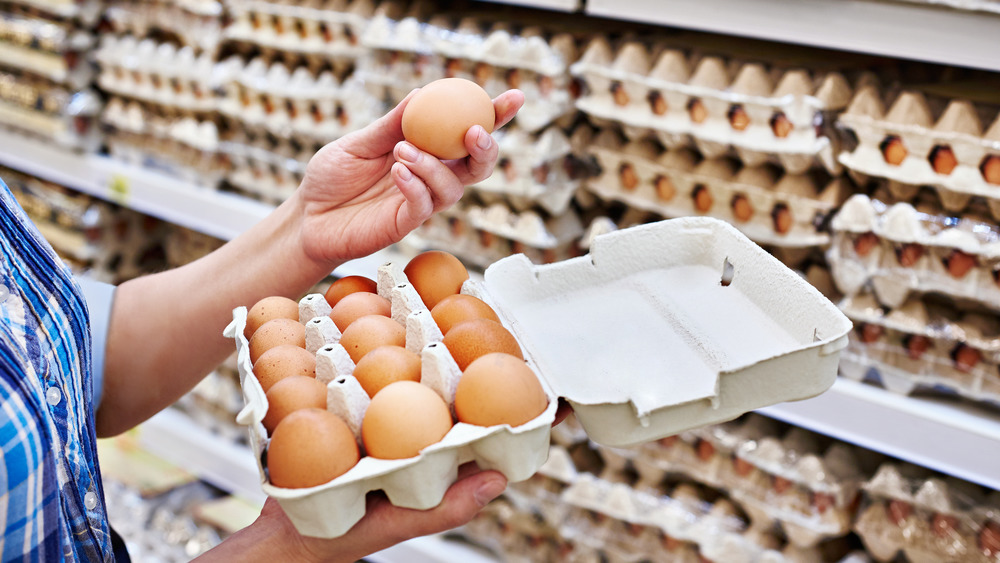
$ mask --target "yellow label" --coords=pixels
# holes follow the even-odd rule
[[[110,200],[123,206],[127,206],[130,198],[130,184],[127,177],[119,174],[115,174],[111,178],[108,185],[108,196]]]

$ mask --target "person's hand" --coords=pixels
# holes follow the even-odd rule
[[[275,499],[267,499],[260,515],[255,522],[197,560],[200,561],[232,561],[231,557],[238,553],[243,561],[346,562],[352,562],[412,538],[442,532],[466,524],[488,503],[504,491],[507,481],[501,473],[494,471],[482,471],[472,462],[460,467],[457,481],[450,487],[439,505],[426,511],[394,507],[381,492],[368,493],[365,516],[343,535],[332,539],[301,536]],[[238,551],[240,547],[249,548],[253,556],[244,551]],[[279,554],[277,559],[268,559],[271,553]]]
[[[474,126],[466,133],[465,144],[471,155],[463,159],[444,162],[418,149],[403,139],[401,124],[403,111],[412,93],[380,119],[327,145],[315,154],[308,164],[302,184],[294,196],[301,209],[301,243],[306,255],[318,264],[335,265],[347,260],[368,255],[400,240],[436,212],[450,207],[462,196],[465,186],[484,180],[492,173],[499,151],[497,143],[481,126]],[[495,130],[510,121],[523,104],[525,95],[517,90],[510,90],[493,99],[496,116]]]

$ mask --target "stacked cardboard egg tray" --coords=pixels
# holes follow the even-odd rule
[[[997,104],[987,102],[959,83],[885,92],[869,87],[859,90],[846,111],[839,118],[839,125],[857,142],[839,157],[852,176],[876,187],[867,195],[856,195],[847,201],[830,224],[833,238],[828,254],[834,281],[845,296],[841,308],[858,324],[842,366],[842,374],[853,379],[871,379],[898,393],[936,391],[997,405],[998,348],[1000,344],[1000,231],[997,226],[1000,210],[1000,146],[997,141],[1000,124]]]
[[[684,218],[620,230],[595,238],[588,255],[547,265],[534,265],[522,255],[502,259],[487,268],[482,282],[467,281],[462,290],[488,302],[520,344],[527,361],[550,396],[548,410],[522,426],[477,427],[459,422],[443,439],[410,459],[386,460],[365,456],[355,467],[329,483],[306,489],[283,489],[269,484],[264,456],[269,438],[261,422],[268,408],[266,398],[254,375],[245,336],[246,308],[237,308],[226,334],[236,339],[238,367],[246,405],[237,420],[249,427],[251,444],[259,461],[264,491],[278,500],[303,534],[330,537],[340,535],[364,515],[364,493],[381,488],[395,505],[424,509],[438,504],[461,463],[474,460],[480,467],[498,469],[514,482],[530,478],[547,458],[557,396],[568,400],[586,433],[595,441],[616,447],[644,442],[698,426],[728,420],[768,403],[810,397],[827,389],[835,377],[839,352],[845,344],[849,323],[835,307],[811,286],[724,222],[706,218]],[[451,406],[461,372],[443,344],[438,328],[402,272],[402,264],[387,263],[378,269],[377,290],[392,303],[392,317],[406,327],[406,346],[422,357],[421,383],[430,386]],[[316,354],[316,378],[328,385],[327,408],[342,417],[357,435],[368,397],[352,374],[354,364],[339,342],[339,331],[327,314],[330,308],[321,294],[305,296],[299,305],[307,350]],[[607,347],[606,326],[622,327],[614,341],[615,354],[586,352]],[[660,377],[638,377],[651,366],[665,366]],[[635,379],[636,385],[607,385],[607,381]],[[772,288],[781,287],[780,305]]]

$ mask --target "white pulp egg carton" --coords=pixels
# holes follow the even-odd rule
[[[271,486],[262,461],[268,438],[261,422],[267,410],[267,399],[252,372],[247,339],[243,335],[247,308],[237,308],[225,335],[236,339],[239,371],[246,405],[237,420],[248,426],[265,493],[276,498],[302,534],[336,538],[364,516],[366,492],[382,489],[394,505],[424,510],[438,505],[464,462],[475,461],[482,469],[498,469],[512,482],[528,479],[544,464],[549,452],[551,427],[560,396],[573,406],[576,418],[593,441],[610,446],[639,444],[708,424],[722,422],[766,405],[816,396],[830,387],[836,378],[839,353],[846,345],[851,323],[838,308],[804,280],[722,220],[690,217],[636,226],[595,237],[587,255],[539,267],[520,254],[499,260],[487,268],[482,282],[468,281],[462,289],[487,301],[519,341],[528,365],[536,372],[550,400],[546,411],[522,426],[478,427],[458,422],[442,440],[409,459],[385,460],[365,456],[348,472],[327,483],[302,490]],[[403,264],[388,263],[378,270],[379,293],[391,301],[393,318],[407,326],[407,347],[422,354],[422,380],[452,405],[460,370],[440,340],[440,331],[402,272]],[[356,435],[368,398],[351,374],[354,365],[339,342],[339,331],[328,317],[329,307],[318,293],[300,301],[300,319],[306,323],[307,349],[317,351],[317,378],[328,384],[328,408],[344,417]]]

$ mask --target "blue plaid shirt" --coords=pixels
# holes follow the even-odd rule
[[[6,185],[0,180],[0,391],[0,451],[4,457],[0,467],[0,525],[5,531],[0,543],[0,560],[5,561],[114,561],[97,459],[88,310],[78,285],[73,280],[72,275],[20,209]]]

